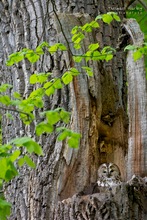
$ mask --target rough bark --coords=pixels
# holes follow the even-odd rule
[[[128,156],[127,175],[129,179],[134,174],[142,176],[147,176],[147,151],[146,147],[147,139],[147,114],[146,110],[147,104],[147,89],[145,73],[144,58],[134,61],[133,56],[133,52],[129,51],[127,55],[126,65],[128,82],[128,109],[129,123]],[[142,46],[144,40],[144,36],[139,27],[138,23],[134,19],[130,19],[125,22],[125,27],[131,37],[132,42],[134,46]]]
[[[147,179],[145,178],[143,179],[134,175],[131,180],[126,183],[123,183],[119,185],[111,187],[99,187],[95,188],[95,192],[91,193],[88,195],[83,195],[77,194],[72,197],[62,201],[58,203],[55,210],[53,219],[56,220],[64,219],[67,220],[77,220],[75,219],[82,220],[82,219],[89,220],[109,220],[107,219],[116,220],[134,220],[134,219],[138,220],[147,219],[147,209],[146,205],[147,205],[146,199],[147,193]],[[92,185],[89,189],[93,190]]]
[[[72,82],[69,86],[58,92],[50,98],[45,97],[45,106],[44,110],[61,106],[72,113],[70,127],[74,130],[81,133],[82,137],[79,149],[72,149],[67,146],[66,142],[56,142],[56,134],[48,135],[44,134],[38,140],[43,147],[45,156],[41,158],[33,157],[37,164],[36,170],[31,170],[25,167],[20,171],[20,176],[13,181],[7,188],[6,195],[13,207],[10,219],[27,220],[50,219],[54,219],[53,214],[55,204],[59,201],[68,198],[81,191],[87,186],[95,182],[97,178],[97,169],[101,162],[113,162],[117,164],[121,171],[124,180],[126,177],[126,171],[125,158],[127,150],[127,118],[126,111],[127,107],[126,102],[127,98],[126,85],[125,62],[125,56],[123,48],[119,47],[116,55],[113,60],[107,63],[103,62],[92,62],[88,64],[94,68],[94,78],[88,78],[83,73]],[[71,37],[70,32],[72,27],[76,25],[81,25],[92,19],[99,13],[105,13],[112,8],[118,8],[123,7],[123,1],[119,0],[105,1],[95,1],[90,0],[74,1],[56,1],[56,9],[57,17],[54,12],[51,1],[40,0],[24,1],[16,0],[12,1],[4,0],[0,2],[0,11],[1,18],[0,31],[1,35],[0,42],[0,56],[2,79],[2,83],[9,83],[14,85],[11,94],[15,91],[19,91],[25,99],[33,89],[29,84],[29,77],[34,71],[43,72],[53,72],[54,76],[58,76],[64,72],[67,67],[71,66],[69,53],[63,52],[53,56],[45,54],[37,64],[30,65],[26,60],[21,63],[10,68],[6,68],[4,63],[9,54],[24,47],[34,48],[43,40],[47,41],[51,44],[58,42],[67,43],[64,37],[63,30],[69,42]],[[115,49],[118,45],[119,38],[122,33],[122,29],[119,23],[114,22],[109,26],[102,23],[100,29],[88,35],[80,52],[84,52],[87,44],[99,41],[101,48],[106,45],[112,45]],[[3,130],[4,142],[8,141],[14,137],[19,136],[28,135],[33,137],[37,140],[34,133],[34,124],[28,127],[23,125],[18,118],[18,114],[14,114],[14,121],[10,121],[4,117],[3,120]],[[36,110],[36,121],[41,120]],[[72,51],[75,52],[71,44],[69,44]],[[122,195],[122,189],[118,195]],[[77,66],[81,72],[80,66]],[[123,17],[123,13],[119,16]]]

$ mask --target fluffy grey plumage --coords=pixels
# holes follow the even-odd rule
[[[121,174],[119,169],[117,165],[113,163],[104,163],[102,164],[101,164],[98,170],[98,180],[97,182],[98,186],[106,187],[109,186],[109,187],[117,185],[121,183]]]

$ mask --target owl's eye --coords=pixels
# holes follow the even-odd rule
[[[106,171],[103,171],[103,173],[106,173]]]
[[[111,173],[115,171],[113,170],[110,171]]]

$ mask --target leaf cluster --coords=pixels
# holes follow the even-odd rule
[[[130,45],[126,46],[124,50],[126,51],[127,50],[132,50],[133,51],[133,55],[134,61],[138,61],[136,60],[140,59],[145,55],[147,55],[147,43],[144,43],[143,46],[139,47],[134,45]]]

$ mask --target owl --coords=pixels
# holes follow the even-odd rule
[[[116,185],[121,184],[121,174],[119,169],[117,165],[113,163],[105,163],[101,164],[98,170],[98,178],[97,182],[98,186],[105,187],[118,186]]]

